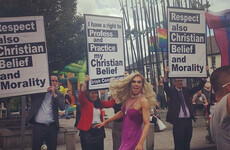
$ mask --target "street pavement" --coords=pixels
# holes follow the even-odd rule
[[[205,127],[201,127],[197,128],[193,128],[193,134],[191,142],[191,150],[216,150],[215,145],[210,143],[210,142],[206,140],[207,131]],[[161,132],[155,132],[154,135],[154,150],[173,150],[174,148],[174,144],[173,139],[172,130],[165,130]]]
[[[205,136],[207,135],[207,131],[205,127],[199,127],[197,128],[193,128],[193,134],[191,144],[191,150],[216,150],[215,145],[206,140]],[[154,134],[154,150],[173,150],[174,148],[173,138],[172,134],[172,130],[164,130],[164,131],[152,133]],[[112,138],[112,131],[110,128],[106,128],[105,130],[106,132],[105,144],[105,150],[112,150],[112,143],[113,145]],[[63,127],[73,127],[75,120],[75,118],[70,118],[72,119],[60,119],[60,126]],[[75,140],[76,140],[75,150],[81,150],[81,148],[79,140],[79,136],[77,135]],[[66,150],[66,145],[58,145],[58,150]]]

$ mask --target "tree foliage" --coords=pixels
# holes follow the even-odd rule
[[[0,17],[5,17],[28,16],[43,16],[44,18],[46,37],[48,53],[49,67],[50,71],[57,70],[62,70],[68,63],[75,62],[84,58],[85,56],[85,37],[83,27],[83,18],[81,15],[77,15],[77,0],[0,0],[1,5],[0,6]]]

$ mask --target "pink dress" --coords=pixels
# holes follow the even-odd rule
[[[142,133],[142,126],[143,120],[142,115],[140,112],[133,108],[130,109],[125,112],[126,108],[126,106],[124,106],[122,110],[123,114],[124,114],[123,119],[122,134],[122,138],[121,145],[119,149],[120,150],[134,150],[138,143],[141,137]]]

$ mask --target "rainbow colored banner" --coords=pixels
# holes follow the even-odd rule
[[[167,52],[167,29],[157,28],[157,32],[158,36],[153,37],[149,37],[149,39],[150,51],[153,52],[155,51],[154,42],[156,42],[156,47],[158,52],[161,52],[163,48],[163,52]]]
[[[214,33],[217,44],[219,49],[221,53],[221,66],[230,65],[230,9],[228,9],[217,13],[211,12],[206,12],[205,14],[207,23],[209,28],[214,30]]]
[[[162,48],[166,48],[167,50],[167,29],[157,28],[158,37],[159,47]]]

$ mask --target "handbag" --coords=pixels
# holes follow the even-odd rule
[[[159,127],[160,132],[161,131],[165,129],[166,129],[166,127],[164,123],[157,117],[157,123]]]
[[[84,131],[83,134],[83,138],[85,142],[90,144],[97,143],[103,140],[104,140],[105,136],[105,132],[104,128],[95,128],[91,127],[88,131]]]

